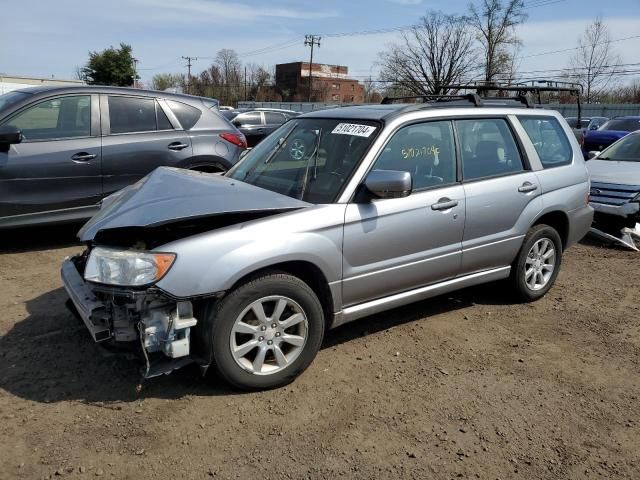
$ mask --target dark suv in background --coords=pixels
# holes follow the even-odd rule
[[[39,87],[14,91],[0,96],[0,227],[8,227],[82,219],[90,217],[97,211],[102,198],[135,182],[159,166],[171,166],[207,172],[224,172],[236,163],[246,146],[246,139],[231,123],[219,114],[217,100],[155,91],[113,87],[81,87]]]

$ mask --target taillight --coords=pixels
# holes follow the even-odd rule
[[[220,137],[229,142],[240,148],[247,148],[247,143],[245,137],[240,133],[236,133],[227,132],[220,134]]]

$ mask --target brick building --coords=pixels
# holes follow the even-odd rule
[[[321,64],[315,63],[311,65],[313,91],[311,101],[318,102],[353,103],[364,103],[364,86],[354,79],[348,78],[348,67],[344,66]],[[283,95],[287,101],[307,101],[309,89],[309,62],[295,62],[294,63],[280,64],[276,65],[276,87]]]

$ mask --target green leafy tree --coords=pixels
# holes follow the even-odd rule
[[[163,91],[169,88],[183,88],[185,83],[184,75],[178,74],[164,73],[156,74],[152,79],[151,86],[153,89]]]
[[[134,82],[135,73],[131,46],[123,43],[121,43],[118,49],[111,47],[100,52],[89,52],[89,61],[82,69],[81,73],[84,79],[88,84],[99,85],[132,86]]]

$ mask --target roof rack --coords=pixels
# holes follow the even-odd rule
[[[382,100],[381,104],[392,104],[397,101],[415,100],[422,99],[422,104],[427,103],[431,107],[435,106],[434,103],[468,100],[474,107],[505,105],[506,101],[516,103],[527,108],[536,108],[529,94],[537,95],[538,103],[541,103],[541,92],[565,92],[577,98],[578,118],[578,124],[581,118],[581,107],[580,96],[582,92],[582,86],[574,83],[544,80],[536,80],[534,81],[507,85],[491,84],[478,82],[467,84],[456,84],[443,86],[448,90],[472,90],[476,93],[449,95],[426,95],[395,97],[386,97]],[[515,92],[516,96],[504,97],[491,97],[485,96],[490,92]],[[410,106],[409,108],[422,108],[417,106]]]
[[[380,104],[392,104],[398,101],[402,102],[408,100],[416,100],[421,99],[425,101],[421,103],[426,103],[430,101],[440,102],[455,101],[466,100],[474,104],[474,106],[482,106],[484,101],[476,94],[464,94],[462,95],[422,95],[412,96],[390,97],[384,97]]]

